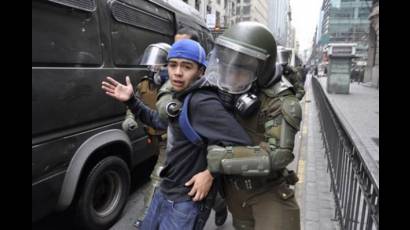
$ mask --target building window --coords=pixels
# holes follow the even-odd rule
[[[250,14],[251,5],[250,7],[250,5],[248,6],[244,6],[243,9],[243,14],[246,15]]]
[[[217,0],[217,4],[220,5],[221,3],[221,1],[219,0]]]
[[[224,9],[226,9],[228,5],[227,0],[224,0]]]
[[[363,19],[367,19],[370,13],[370,9],[367,7],[361,7],[363,8],[359,8],[358,18]]]
[[[220,14],[217,10],[216,13],[216,27],[220,27]]]
[[[349,31],[350,28],[351,30],[351,26],[348,25],[350,24],[338,24],[334,25],[331,25],[329,29],[329,32],[332,33],[344,33]]]
[[[244,0],[244,3],[250,3],[252,1],[250,0]]]
[[[354,18],[354,8],[348,7],[346,8],[332,8],[331,11],[330,17],[336,19],[350,19]]]
[[[200,7],[201,0],[195,0],[195,7],[198,11]]]
[[[237,0],[237,3],[241,3],[241,0]]]
[[[352,2],[356,0],[354,0],[341,0],[341,2]]]
[[[239,15],[240,15],[240,6],[237,6],[236,9],[236,14]]]
[[[182,1],[188,4],[188,0],[184,0]]]

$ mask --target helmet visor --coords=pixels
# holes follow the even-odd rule
[[[159,65],[165,65],[167,62],[167,55],[168,53],[163,49],[159,47],[153,45],[149,45],[145,50],[143,56],[141,60],[140,65],[154,66]]]
[[[210,56],[208,68],[205,72],[205,77],[211,84],[216,86],[220,89],[226,92],[233,94],[240,94],[245,92],[249,90],[252,85],[252,82],[256,80],[256,72],[259,66],[259,62],[257,58],[223,47],[216,45],[212,52]]]

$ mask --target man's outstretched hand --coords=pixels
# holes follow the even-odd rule
[[[112,78],[108,76],[107,75],[106,81],[102,81],[102,88],[105,92],[108,95],[122,102],[124,102],[130,99],[133,94],[133,89],[129,76],[126,76],[126,85],[124,85],[120,83]]]

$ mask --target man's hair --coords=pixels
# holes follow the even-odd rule
[[[199,36],[197,32],[191,28],[187,27],[183,27],[179,29],[178,28],[177,34],[186,34],[190,36],[191,38],[189,39],[199,42]]]

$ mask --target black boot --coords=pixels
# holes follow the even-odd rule
[[[228,212],[227,213],[227,208],[224,204],[224,207],[219,210],[215,212],[215,224],[218,226],[222,226],[225,222],[227,218]]]

